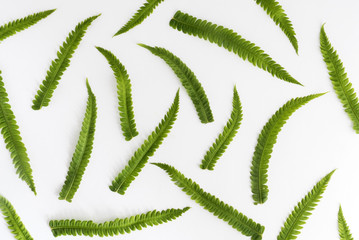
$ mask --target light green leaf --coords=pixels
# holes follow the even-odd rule
[[[338,228],[340,239],[341,240],[354,240],[350,232],[349,226],[348,226],[343,213],[341,205],[339,208],[338,215]]]

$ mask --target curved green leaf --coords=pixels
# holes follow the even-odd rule
[[[349,226],[348,226],[343,214],[343,212],[341,206],[339,207],[338,216],[338,225],[339,235],[341,240],[354,240],[350,232]]]

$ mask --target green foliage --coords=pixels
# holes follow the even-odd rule
[[[180,216],[190,208],[187,207],[183,209],[169,209],[161,211],[154,210],[146,213],[130,217],[131,218],[120,219],[118,218],[113,221],[109,221],[102,223],[98,224],[91,221],[69,220],[51,220],[49,224],[51,228],[52,232],[55,237],[63,235],[71,235],[75,236],[78,235],[91,236],[97,235],[102,237],[105,236],[111,236],[128,233],[135,230],[140,230],[148,226],[152,226],[157,225],[171,221],[175,219]]]
[[[156,47],[152,47],[142,44],[138,44],[147,49],[152,53],[157,56],[163,59],[172,69],[180,80],[182,84],[186,90],[192,101],[196,109],[198,115],[202,123],[208,123],[214,121],[212,113],[207,96],[201,84],[198,80],[194,74],[179,58],[169,51],[163,48]]]
[[[338,216],[338,225],[339,235],[341,240],[354,240],[350,232],[349,226],[348,226],[343,214],[343,212],[341,206],[339,207]]]
[[[2,41],[7,38],[11,36],[16,34],[16,33],[26,29],[35,24],[41,20],[45,18],[55,11],[55,9],[51,9],[53,10],[49,10],[41,12],[36,13],[14,21],[8,23],[0,27],[0,41]]]
[[[181,173],[173,167],[169,165],[161,163],[151,163],[157,166],[166,171],[174,183],[179,187],[188,195],[195,201],[205,209],[210,212],[215,216],[225,221],[234,228],[246,236],[251,236],[251,240],[258,240],[262,239],[262,235],[264,231],[264,227],[250,219],[232,207],[226,204],[214,196],[204,191],[197,183],[186,177]]]
[[[53,60],[49,70],[47,71],[47,75],[45,79],[40,86],[40,89],[38,90],[34,100],[32,108],[35,110],[38,110],[45,106],[48,106],[54,91],[56,88],[66,68],[70,65],[70,61],[72,56],[79,45],[87,29],[91,24],[99,15],[93,16],[79,23],[75,28],[75,30],[71,31],[69,35],[66,40],[60,48],[60,49],[57,53],[57,59]]]
[[[30,235],[21,221],[20,217],[17,214],[11,203],[4,197],[0,195],[0,209],[7,223],[10,230],[14,235],[15,239],[20,240],[33,240],[33,239]]]
[[[263,204],[267,199],[269,190],[266,184],[268,180],[268,176],[267,174],[269,165],[269,161],[275,142],[276,144],[277,137],[283,126],[292,114],[298,109],[310,101],[326,93],[322,93],[320,94],[315,94],[299,98],[292,99],[280,108],[269,120],[265,125],[262,130],[258,138],[252,160],[251,173],[251,181],[252,197],[255,204]]]
[[[311,213],[315,208],[320,200],[328,184],[331,177],[335,170],[334,170],[321,179],[313,188],[298,204],[291,213],[284,224],[277,238],[279,240],[289,240],[296,239],[299,234],[302,227],[311,214]]]
[[[233,108],[230,119],[228,121],[222,133],[221,133],[207,152],[200,166],[203,169],[213,170],[215,165],[217,161],[223,154],[237,133],[241,123],[242,117],[242,109],[240,101],[236,87],[234,87],[233,94]]]
[[[288,82],[301,85],[298,81],[293,78],[283,67],[278,64],[267,54],[256,45],[244,39],[232,30],[212,23],[205,20],[198,19],[187,14],[177,11],[177,12],[170,21],[170,26],[189,35],[198,36],[198,37],[209,41],[234,53],[243,59],[248,61],[262,69],[267,71],[278,78]]]
[[[176,94],[175,98],[170,108],[164,117],[156,128],[147,139],[135,153],[129,161],[127,165],[118,176],[114,179],[110,188],[111,191],[124,195],[126,190],[148,161],[149,157],[152,156],[162,143],[165,137],[167,136],[175,121],[176,120],[179,107],[179,89]]]
[[[93,146],[94,137],[97,114],[96,98],[91,89],[87,80],[86,83],[88,94],[88,98],[85,116],[83,121],[81,130],[78,142],[74,153],[70,165],[65,182],[59,195],[59,200],[66,200],[69,202],[71,202],[81,182],[82,177],[89,162]]]
[[[131,140],[132,138],[138,135],[134,118],[133,105],[132,101],[131,88],[131,83],[129,77],[125,68],[114,54],[107,50],[100,47],[96,47],[101,54],[106,58],[112,69],[114,73],[115,77],[117,81],[117,88],[119,109],[121,125],[122,130],[124,136],[127,141]]]

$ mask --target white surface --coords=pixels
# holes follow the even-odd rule
[[[280,1],[294,26],[299,41],[299,57],[295,52],[285,35],[253,0],[239,0],[213,1],[199,0],[165,1],[140,25],[119,37],[111,37],[134,13],[145,1],[87,1],[44,1],[12,0],[2,4],[0,11],[0,24],[43,10],[57,8],[56,12],[32,27],[0,43],[0,67],[13,110],[29,155],[38,194],[36,198],[24,182],[18,179],[3,141],[0,141],[0,193],[9,199],[34,239],[41,240],[53,239],[48,223],[50,219],[70,218],[99,221],[111,220],[117,217],[125,217],[155,209],[191,207],[193,208],[175,221],[110,239],[173,239],[208,239],[248,239],[203,209],[172,183],[167,175],[155,166],[147,165],[129,188],[125,196],[111,192],[107,187],[162,118],[169,107],[180,83],[170,68],[162,60],[135,44],[140,43],[167,48],[179,57],[194,71],[207,93],[215,119],[214,123],[204,125],[200,123],[194,108],[185,90],[181,87],[179,116],[169,136],[149,161],[169,163],[201,185],[206,190],[266,227],[263,239],[275,239],[288,215],[297,203],[322,176],[337,168],[321,202],[305,225],[298,239],[338,239],[337,226],[337,213],[340,202],[354,237],[359,237],[358,201],[359,137],[352,129],[350,121],[333,91],[319,48],[319,33],[321,24],[326,23],[327,34],[343,61],[354,88],[359,92],[359,50],[357,24],[359,2],[352,0]],[[222,48],[201,39],[184,34],[169,27],[168,22],[178,9],[233,29],[245,38],[257,44],[306,87],[301,87],[280,80]],[[291,98],[326,91],[330,92],[300,109],[291,118],[280,133],[270,161],[269,174],[269,200],[262,206],[254,206],[251,197],[249,171],[252,156],[258,135],[262,127],[275,111]],[[98,117],[93,152],[81,184],[71,204],[57,199],[76,145],[85,109],[87,96],[85,81],[87,76],[98,101]],[[103,13],[89,28],[53,96],[49,107],[36,111],[31,110],[32,100],[62,42],[79,21],[99,13]],[[127,68],[132,83],[135,118],[140,135],[127,143],[122,135],[117,108],[117,96],[113,74],[104,57],[95,48],[95,44],[111,50]],[[212,173],[198,168],[202,158],[213,141],[222,130],[231,112],[232,91],[236,84],[243,107],[244,118],[240,130]],[[1,239],[14,239],[1,217],[0,232]],[[86,237],[59,237],[66,239],[89,239]]]

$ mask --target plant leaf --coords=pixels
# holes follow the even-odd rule
[[[262,204],[267,201],[269,189],[266,184],[268,180],[268,176],[267,174],[269,165],[269,161],[275,142],[276,144],[277,137],[283,126],[292,114],[298,109],[310,101],[325,94],[324,92],[319,94],[314,94],[299,98],[294,98],[289,101],[278,110],[276,112],[268,121],[263,128],[258,138],[252,160],[251,173],[251,181],[252,197],[254,201],[254,204]]]
[[[228,121],[222,133],[221,133],[207,152],[200,166],[203,169],[213,170],[215,165],[217,161],[223,154],[237,133],[241,123],[242,117],[242,109],[240,101],[236,87],[234,87],[233,94],[233,108],[230,119]]]
[[[52,95],[58,84],[62,76],[66,69],[70,64],[71,57],[79,45],[87,29],[91,24],[99,15],[93,16],[79,23],[75,28],[75,30],[71,31],[69,35],[57,53],[57,59],[53,60],[49,70],[45,79],[40,86],[40,89],[38,90],[34,100],[32,108],[35,110],[38,110],[44,107],[49,105]]]
[[[128,31],[134,27],[142,23],[154,10],[160,3],[164,1],[165,0],[147,0],[145,4],[142,6],[140,8],[132,17],[114,36],[115,36],[119,35]]]
[[[341,206],[339,207],[338,218],[338,225],[339,235],[341,240],[354,240],[350,232],[349,226],[348,226],[343,214],[343,212]]]
[[[88,98],[85,116],[83,121],[81,130],[78,142],[74,153],[70,165],[65,182],[59,195],[59,200],[65,200],[71,202],[81,182],[82,177],[89,162],[92,153],[96,122],[97,114],[96,98],[92,91],[87,79],[86,83],[88,94]]]
[[[17,240],[33,240],[33,239],[23,224],[20,218],[17,214],[11,203],[4,197],[0,195],[0,209],[6,221],[11,232]]]
[[[299,234],[302,227],[311,214],[311,213],[315,208],[320,200],[328,184],[331,177],[335,170],[334,170],[328,174],[319,181],[313,188],[298,204],[291,213],[284,224],[277,238],[279,240],[289,240],[296,239]]]
[[[16,34],[16,33],[26,29],[35,24],[41,20],[45,18],[54,12],[57,9],[51,9],[53,10],[49,10],[36,13],[32,14],[20,19],[15,20],[4,25],[0,27],[0,41],[2,41],[7,38],[11,36]]]
[[[255,66],[267,71],[278,78],[291,83],[302,85],[289,74],[283,67],[278,64],[267,54],[256,45],[244,39],[232,30],[212,23],[205,20],[198,19],[178,10],[169,23],[171,27],[189,35],[198,36],[198,37],[209,41],[234,53],[243,59],[249,61]]]
[[[121,124],[122,131],[124,136],[127,141],[131,140],[134,137],[138,135],[134,118],[133,105],[132,101],[131,88],[131,83],[129,77],[125,68],[114,54],[107,50],[100,47],[96,47],[101,54],[106,58],[112,69],[114,73],[115,77],[117,81],[117,88],[119,109]]]
[[[91,221],[69,220],[51,220],[49,224],[52,232],[55,237],[63,235],[71,235],[75,236],[77,235],[92,236],[96,235],[101,237],[106,236],[112,236],[120,234],[130,233],[131,231],[140,230],[148,226],[152,226],[157,225],[171,221],[182,215],[182,214],[190,209],[187,207],[183,209],[169,209],[161,211],[154,210],[146,213],[133,216],[129,218],[121,219],[118,218],[113,221],[109,221],[102,223],[98,224]]]
[[[262,239],[262,235],[264,231],[264,227],[250,219],[232,207],[226,204],[214,196],[204,191],[197,183],[186,177],[181,173],[173,167],[169,165],[161,163],[152,163],[167,172],[173,182],[179,187],[188,195],[201,206],[205,209],[210,212],[215,216],[225,221],[234,228],[246,236],[251,236],[251,240],[258,240]]]
[[[148,161],[149,157],[153,155],[170,131],[177,117],[179,106],[179,89],[176,94],[175,98],[170,108],[164,117],[156,128],[147,139],[135,153],[129,161],[127,165],[118,176],[114,179],[110,188],[111,191],[124,195],[126,190],[130,185],[135,178],[140,173],[142,169]]]
[[[359,104],[357,96],[347,76],[344,66],[337,53],[332,46],[325,32],[323,24],[321,29],[320,36],[320,41],[321,51],[328,70],[333,87],[345,110],[349,117],[353,123],[353,129],[359,134]]]

